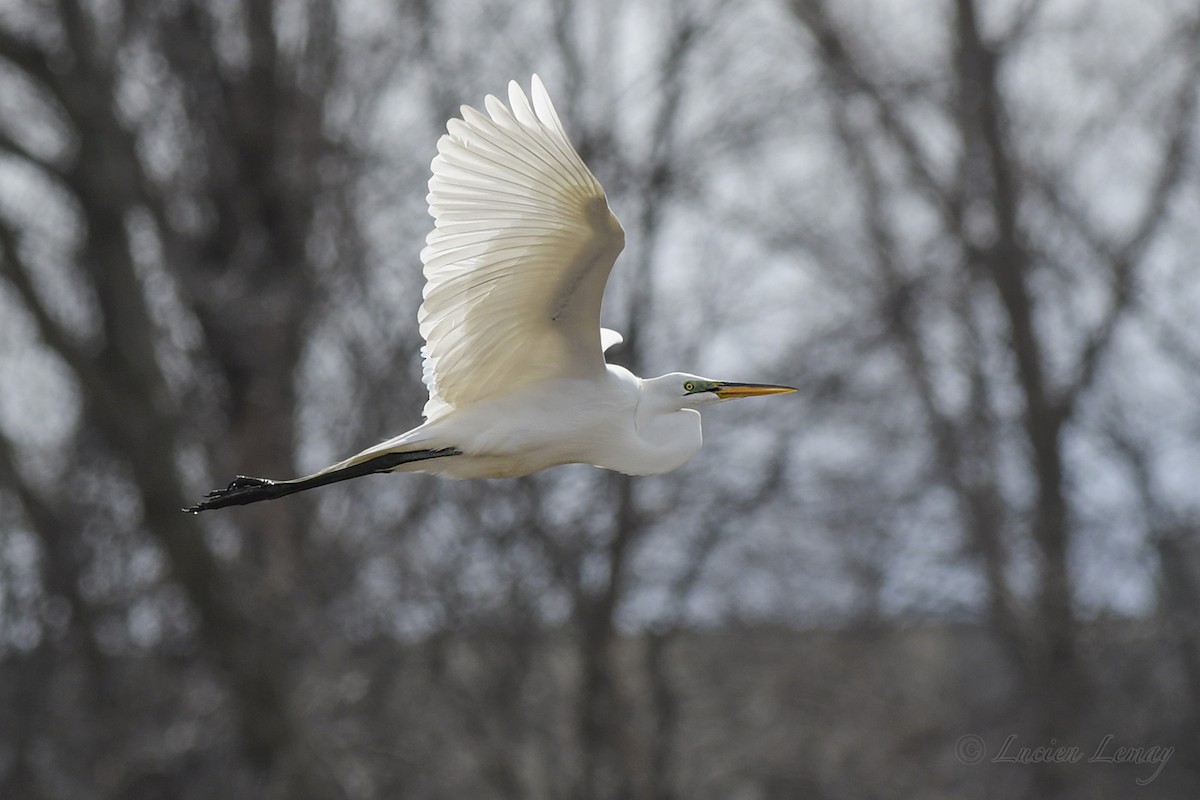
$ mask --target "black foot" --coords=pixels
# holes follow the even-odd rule
[[[242,476],[238,476],[225,488],[209,492],[201,502],[183,510],[193,513],[235,505],[242,505],[278,497],[288,493],[285,487],[269,479]]]

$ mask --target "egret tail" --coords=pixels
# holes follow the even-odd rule
[[[225,488],[211,491],[197,504],[184,510],[192,513],[235,505],[242,505],[281,497],[314,488],[370,474],[389,472],[402,464],[449,456],[461,455],[461,451],[454,447],[435,450],[421,450],[387,453],[359,462],[317,473],[307,477],[290,480],[278,481],[262,478],[238,476]]]

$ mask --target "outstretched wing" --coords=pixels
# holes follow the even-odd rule
[[[426,282],[418,319],[424,340],[424,377],[431,394],[424,413],[430,420],[451,410],[547,377],[593,375],[604,369],[599,320],[603,291],[614,261],[624,246],[624,231],[609,209],[603,189],[571,145],[540,79],[532,77],[532,104],[515,81],[509,84],[509,108],[490,94],[485,100],[487,115],[464,105],[461,119],[450,120],[433,163],[427,203],[436,224],[421,254]]]

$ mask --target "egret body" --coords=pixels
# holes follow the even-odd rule
[[[621,340],[619,333],[599,327],[601,302],[608,275],[624,244],[624,234],[599,184],[573,148],[537,75],[532,80],[532,103],[515,81],[509,84],[509,106],[490,95],[485,100],[486,114],[464,105],[461,119],[450,120],[433,163],[427,203],[436,224],[421,255],[426,283],[418,318],[425,343],[423,377],[429,391],[424,424],[306,477],[279,481],[241,476],[188,510],[192,512],[265,500],[374,472],[419,471],[459,478],[516,477],[567,463],[585,463],[635,476],[673,471],[692,457],[702,445],[700,406],[726,399],[795,391],[784,386],[722,382],[680,372],[643,380],[620,366],[605,364],[604,351]]]

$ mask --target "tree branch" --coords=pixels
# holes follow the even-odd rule
[[[32,282],[32,268],[20,254],[17,234],[8,221],[0,216],[0,275],[6,278],[16,291],[26,309],[32,316],[41,338],[55,351],[80,378],[88,390],[95,388],[94,383],[99,379],[92,366],[90,356],[83,347],[53,316],[42,301]]]
[[[1190,68],[1181,81],[1170,107],[1172,111],[1165,147],[1151,183],[1145,209],[1128,238],[1114,249],[1109,260],[1112,291],[1109,307],[1104,316],[1087,337],[1086,342],[1077,358],[1075,374],[1063,389],[1059,404],[1065,415],[1069,415],[1077,404],[1079,398],[1093,383],[1101,360],[1108,351],[1119,323],[1133,304],[1137,292],[1136,281],[1139,270],[1149,246],[1168,218],[1168,209],[1188,173],[1186,166],[1188,149],[1196,128],[1196,85],[1200,78],[1200,50],[1193,50]]]

